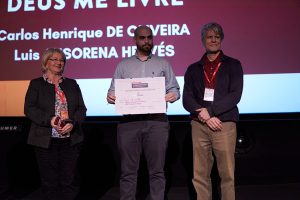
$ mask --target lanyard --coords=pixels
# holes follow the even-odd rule
[[[63,105],[64,104],[66,103],[66,99],[65,95],[63,91],[59,90],[58,86],[55,86],[55,91],[56,93],[59,97]]]
[[[211,79],[210,80],[205,70],[204,71],[204,66],[203,68],[205,77],[209,85],[212,83],[216,76],[216,74],[218,71],[221,64],[221,63],[220,61],[216,68],[213,74]]]

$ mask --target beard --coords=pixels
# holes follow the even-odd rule
[[[153,47],[153,45],[149,44],[144,44],[146,45],[138,46],[137,45],[137,49],[141,52],[148,54],[150,54]]]

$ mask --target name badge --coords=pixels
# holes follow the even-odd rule
[[[204,97],[204,101],[214,101],[214,89],[206,88],[205,87]]]

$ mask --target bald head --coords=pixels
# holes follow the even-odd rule
[[[137,27],[134,32],[134,37],[137,38],[135,37],[139,36],[141,30],[147,30],[151,32],[151,36],[152,35],[152,31],[151,28],[147,27],[149,26],[142,25],[138,27]]]

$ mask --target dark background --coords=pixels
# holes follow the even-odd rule
[[[236,155],[236,186],[251,185],[280,184],[293,183],[300,183],[300,149],[299,145],[300,137],[300,113],[288,114],[256,115],[241,115],[241,119],[238,125],[238,133]],[[116,128],[119,118],[115,117],[88,117],[84,123],[85,140],[83,146],[79,164],[79,172],[81,176],[81,196],[85,199],[98,199],[113,187],[118,187],[119,169],[119,157],[116,142]],[[39,176],[37,166],[32,147],[26,144],[27,135],[30,123],[28,119],[24,117],[0,117],[0,153],[1,157],[0,180],[0,192],[7,189],[9,193],[19,197],[25,196],[39,188]],[[169,116],[169,121],[171,126],[169,144],[166,161],[167,192],[172,187],[183,186],[189,189],[191,198],[194,194],[191,183],[192,171],[192,147],[190,131],[190,124],[188,116]],[[145,161],[142,156],[139,174],[138,192],[143,193],[147,193],[147,183],[148,179]],[[217,186],[219,178],[215,167],[212,174],[215,197],[217,200]],[[6,130],[10,127],[15,127],[15,130]]]

